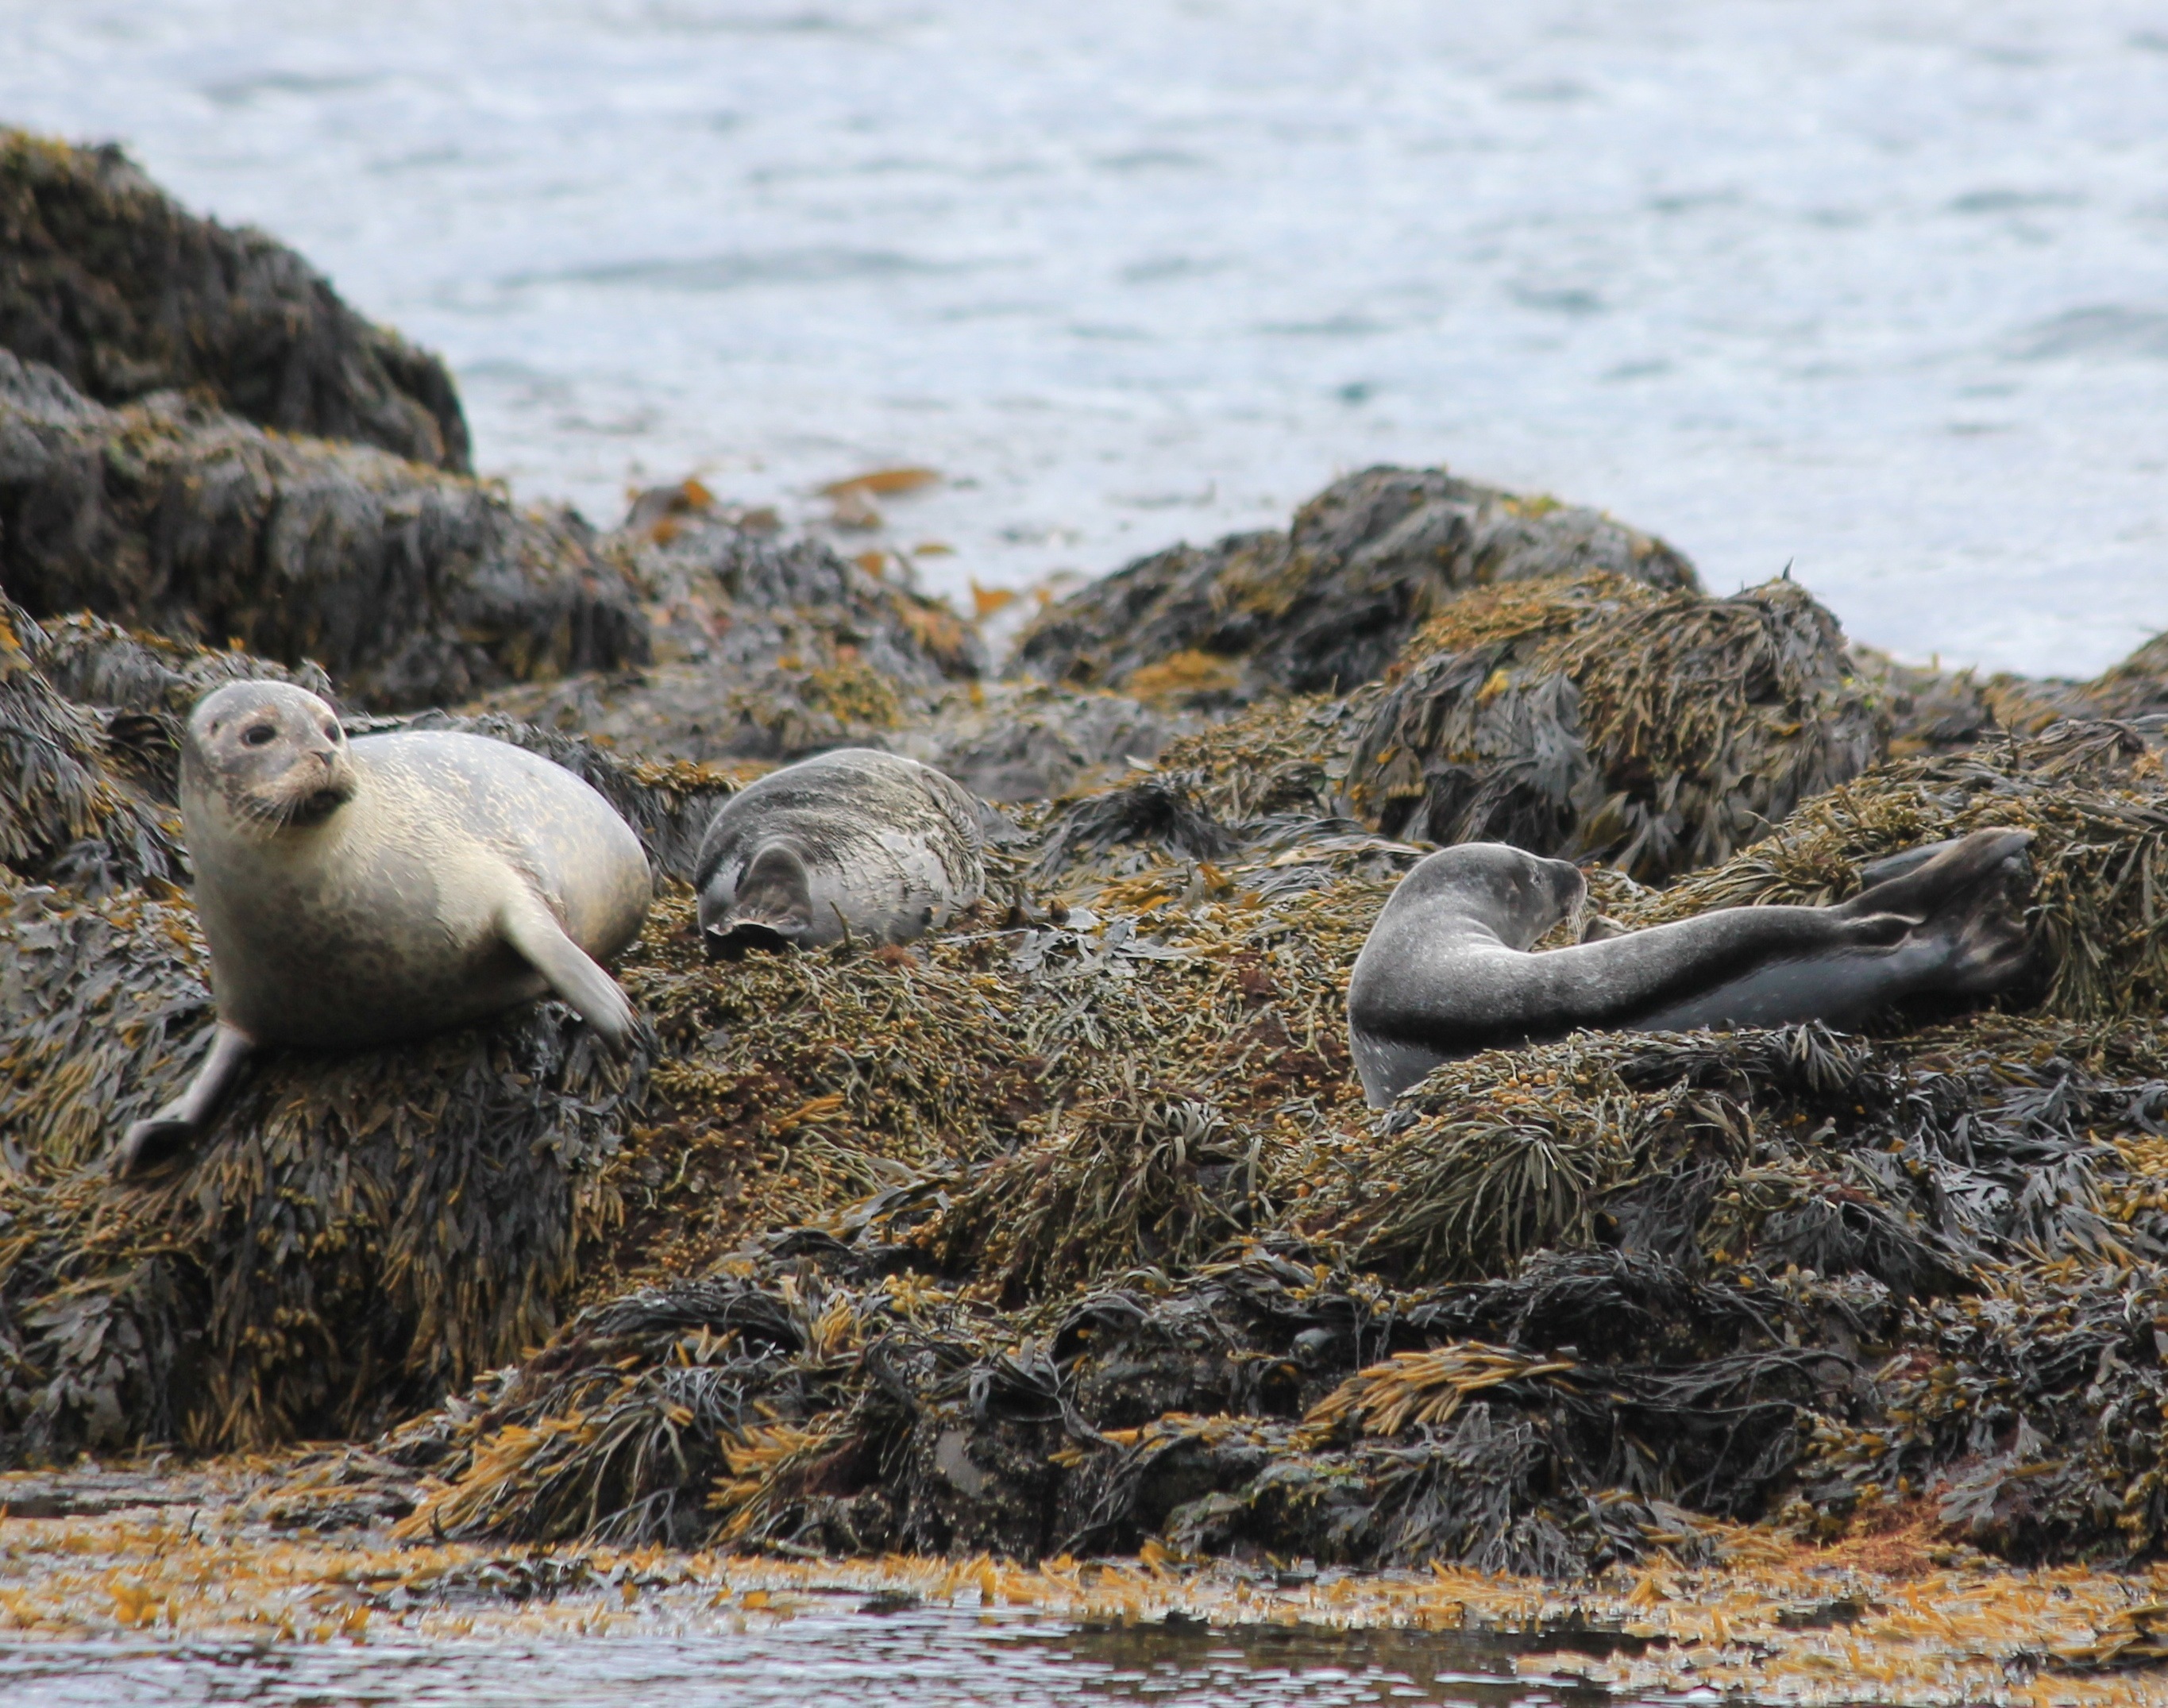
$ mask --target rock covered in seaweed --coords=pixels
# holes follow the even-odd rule
[[[1887,715],[1848,671],[1836,621],[1795,583],[1781,580],[1725,599],[1660,591],[1607,572],[1489,589],[1457,602],[1412,639],[1358,741],[1344,785],[1356,812],[1385,833],[1443,843],[1496,840],[1546,855],[1596,856],[1644,880],[1657,881],[1723,860],[1783,820],[1799,801],[1850,780],[1886,752]]]
[[[1018,640],[1018,667],[1047,681],[1224,702],[1285,693],[1345,692],[1379,676],[1423,621],[1468,588],[1596,569],[1665,589],[1698,589],[1692,565],[1667,545],[1591,511],[1511,495],[1435,470],[1378,468],[1337,481],[1298,511],[1289,530],[1232,536],[1209,548],[1176,547],[1134,563],[1049,607]]]
[[[0,350],[0,570],[12,597],[40,618],[86,612],[189,641],[239,644],[291,665],[311,659],[329,671],[347,695],[385,708],[455,702],[505,682],[640,662],[650,650],[636,586],[603,555],[576,515],[518,509],[497,490],[401,460],[371,447],[278,436],[167,392],[114,410],[81,396],[53,370]]]
[[[301,257],[252,227],[231,230],[188,214],[113,146],[84,148],[0,128],[0,348],[55,369],[73,389],[104,405],[119,406],[161,390],[202,391],[221,408],[267,429],[372,444],[395,455],[461,474],[470,470],[468,432],[454,383],[439,359],[357,316]]]

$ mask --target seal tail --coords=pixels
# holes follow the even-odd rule
[[[797,944],[812,926],[811,879],[802,858],[784,846],[772,845],[760,851],[746,869],[725,920],[704,931],[705,950],[709,959],[737,959],[751,950],[778,951]]]

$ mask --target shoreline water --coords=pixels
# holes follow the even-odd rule
[[[65,1700],[67,1680],[97,1681],[101,1701],[226,1700],[254,1688],[356,1700],[608,1703],[672,1679],[715,1700],[783,1701],[817,1678],[869,1703],[939,1700],[1209,1700],[1221,1708],[1265,1702],[1745,1700],[1813,1705],[2168,1702],[2152,1623],[2168,1590],[2168,1566],[2125,1574],[2009,1568],[1937,1542],[1924,1514],[1899,1514],[1889,1529],[1821,1549],[1721,1525],[1728,1564],[1690,1569],[1661,1557],[1581,1583],[1544,1583],[1453,1567],[1372,1573],[1292,1562],[1187,1562],[1155,1548],[1140,1557],[1013,1564],[989,1558],[854,1561],[638,1548],[396,1545],[385,1528],[351,1520],[397,1483],[362,1453],[332,1451],[175,1466],[172,1455],[77,1472],[0,1474],[0,1685],[27,1705]]]

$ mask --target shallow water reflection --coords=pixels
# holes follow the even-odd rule
[[[1028,1615],[911,1607],[890,1612],[863,1600],[727,1632],[541,1641],[424,1643],[391,1636],[360,1645],[50,1645],[0,1650],[0,1699],[17,1708],[83,1705],[268,1703],[327,1707],[384,1704],[648,1705],[851,1703],[856,1708],[999,1703],[1006,1708],[1098,1702],[1242,1708],[1248,1704],[1604,1704],[1610,1694],[1567,1675],[1515,1676],[1513,1640],[1394,1630],[1336,1631],[1316,1626],[1216,1628],[1193,1621],[1092,1626]]]

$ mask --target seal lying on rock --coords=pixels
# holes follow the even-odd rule
[[[1928,992],[1982,995],[2012,983],[2027,965],[2027,830],[1993,829],[1898,857],[1869,868],[1870,886],[1840,905],[1733,908],[1536,954],[1529,946],[1584,905],[1586,882],[1575,865],[1497,843],[1466,843],[1430,855],[1411,871],[1391,895],[1357,958],[1348,995],[1352,1050],[1369,1104],[1382,1108],[1440,1064],[1489,1048],[1552,1041],[1577,1029],[1660,1031],[1820,1021],[1851,1026],[1895,1000]]]
[[[209,1056],[181,1096],[128,1130],[117,1158],[124,1173],[198,1129],[253,1048],[266,1044],[349,1049],[444,1032],[551,991],[579,1012],[614,1050],[629,1044],[635,1017],[624,994],[598,963],[634,942],[652,897],[651,878],[638,837],[595,790],[566,770],[508,744],[457,732],[390,732],[348,741],[330,706],[291,684],[252,680],[226,685],[202,699],[191,715],[181,756],[180,798],[220,1021]]]
[[[808,758],[759,779],[721,805],[703,840],[696,868],[699,921],[710,958],[736,958],[752,947],[821,947],[852,936],[881,943],[906,943],[979,899],[984,891],[983,833],[975,802],[961,787],[938,771],[909,758],[870,749],[842,749]]]

